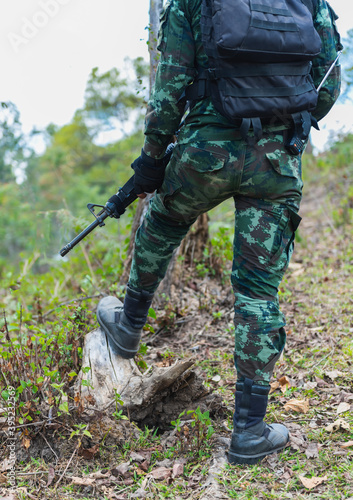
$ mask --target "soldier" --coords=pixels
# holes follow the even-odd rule
[[[106,333],[113,351],[125,358],[131,358],[137,353],[141,334],[154,293],[165,274],[172,254],[198,216],[233,196],[235,205],[234,254],[231,277],[234,296],[235,351],[234,356],[237,375],[234,426],[228,458],[230,463],[255,463],[266,455],[282,449],[289,440],[288,430],[281,424],[266,424],[263,420],[266,412],[271,374],[285,344],[285,319],[279,307],[278,289],[293,251],[295,233],[301,219],[298,213],[302,195],[301,150],[293,152],[286,147],[298,125],[274,112],[270,119],[259,121],[255,118],[240,122],[225,116],[218,108],[214,96],[203,92],[199,99],[191,91],[192,107],[180,126],[185,110],[185,93],[209,66],[212,55],[206,53],[201,21],[201,0],[170,0],[161,18],[158,48],[161,56],[145,120],[145,140],[141,155],[132,165],[135,172],[135,191],[141,198],[157,189],[141,227],[137,231],[133,260],[124,305],[113,296],[100,300],[97,311],[98,322]],[[342,47],[335,23],[336,16],[325,0],[313,1],[311,22],[319,35],[321,47],[309,67],[312,86],[317,87]],[[311,114],[318,121],[327,114],[338,97],[340,86],[340,67],[338,62],[320,91]],[[167,147],[178,129],[178,138],[171,160],[165,170],[163,158]],[[301,116],[301,139],[306,142],[310,128]]]

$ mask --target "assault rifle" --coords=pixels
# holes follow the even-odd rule
[[[108,201],[104,206],[90,203],[86,206],[96,219],[71,241],[66,246],[61,249],[59,253],[63,257],[79,243],[83,239],[98,226],[105,226],[104,220],[109,217],[119,219],[129,205],[138,198],[134,190],[134,176],[132,176],[118,191],[114,197],[114,202]],[[166,166],[169,161],[175,145],[172,142],[167,148],[164,158]],[[101,208],[98,214],[95,213],[95,207]]]

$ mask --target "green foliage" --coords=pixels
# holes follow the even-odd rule
[[[77,376],[81,363],[81,358],[83,336],[87,330],[88,323],[85,317],[85,309],[81,307],[68,306],[62,308],[56,320],[44,322],[42,318],[25,311],[19,305],[16,316],[9,323],[4,313],[4,324],[0,334],[0,368],[1,372],[0,389],[3,398],[7,399],[6,386],[12,386],[16,388],[17,411],[19,416],[28,420],[33,420],[39,413],[40,403],[45,402],[60,414],[69,412],[67,391],[72,380]],[[37,297],[36,312],[41,314],[40,297]]]
[[[0,183],[13,182],[15,181],[15,170],[21,170],[25,161],[25,154],[26,152],[24,136],[20,121],[20,113],[14,104],[10,102],[4,103],[2,101],[0,109]]]
[[[206,447],[210,439],[215,431],[210,418],[209,411],[202,413],[199,407],[195,410],[183,411],[176,420],[171,422],[171,424],[175,429],[179,438],[179,446],[180,452],[193,451],[200,453],[202,449]],[[186,414],[191,416],[191,420],[183,420],[184,415]]]
[[[233,230],[225,226],[218,226],[217,230],[211,238],[208,247],[206,247],[203,253],[203,261],[196,263],[196,272],[199,277],[203,278],[206,276],[221,277],[222,282],[228,279],[230,271],[229,268],[229,264],[232,260],[233,250]]]
[[[24,252],[28,254],[32,252],[38,242],[38,227],[36,227],[36,216],[33,214],[31,205],[25,197],[23,191],[19,185],[13,182],[0,184],[0,203],[1,207],[0,228],[0,276],[2,267],[8,271],[12,264],[18,264],[23,257],[20,253]]]
[[[18,269],[19,263],[33,253],[34,248],[40,254],[35,269],[43,269],[63,245],[74,236],[77,229],[81,229],[93,221],[86,208],[87,202],[102,204],[124,184],[132,174],[130,167],[133,160],[139,155],[143,141],[142,128],[139,121],[144,107],[144,85],[146,77],[146,67],[142,60],[138,59],[129,63],[129,76],[124,79],[116,68],[100,75],[97,67],[92,72],[88,82],[84,107],[76,112],[71,122],[61,127],[51,125],[43,132],[33,130],[32,134],[40,135],[47,146],[43,154],[35,154],[30,147],[29,140],[22,131],[19,112],[12,103],[3,103],[0,109],[0,178],[1,182],[0,197],[3,215],[0,222],[0,269],[6,265],[7,270]],[[106,128],[105,119],[113,119],[115,127],[129,119],[134,108],[139,110],[134,118],[136,123],[121,139],[101,145],[100,133]],[[106,228],[112,237],[116,232],[116,221],[109,221]],[[102,247],[101,255],[107,251],[107,241]],[[129,225],[129,218],[127,213],[124,217],[124,224]],[[24,182],[16,184],[14,174]],[[136,95],[135,88],[140,88],[140,93]]]
[[[319,156],[316,161],[311,158],[304,158],[304,181],[308,180],[310,182],[315,181],[326,187],[326,195],[323,209],[325,213],[330,212],[334,225],[349,231],[353,221],[353,189],[350,182],[353,176],[353,134],[349,134],[337,138],[328,152]]]
[[[112,128],[116,120],[123,124],[131,119],[131,111],[139,110],[140,114],[146,102],[145,95],[146,83],[145,81],[148,75],[148,66],[142,57],[133,61],[127,60],[134,75],[133,79],[128,77],[122,78],[121,73],[116,67],[100,75],[97,67],[93,68],[89,77],[86,88],[85,97],[85,105],[84,110],[90,120],[95,120],[95,128],[99,130]]]
[[[209,440],[214,433],[214,429],[209,415],[209,411],[202,413],[199,407],[194,411],[192,410],[187,412],[187,414],[191,414],[192,419],[191,426],[193,428],[196,430],[196,446],[198,452],[205,440]]]

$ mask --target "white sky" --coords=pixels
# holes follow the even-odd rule
[[[102,72],[115,66],[121,69],[126,56],[133,58],[140,56],[148,58],[146,41],[148,37],[146,28],[148,21],[149,0],[18,0],[8,1],[0,0],[0,34],[2,75],[0,81],[0,101],[13,101],[20,110],[21,118],[25,131],[29,131],[34,125],[41,129],[51,122],[62,125],[70,121],[76,109],[82,106],[86,82],[91,69],[97,65]],[[353,128],[353,105],[336,105],[325,122],[321,122],[322,133],[313,135],[314,143],[320,148],[325,145],[330,129]],[[353,26],[353,5],[346,0],[331,0],[331,4],[340,18],[338,25],[342,35]]]

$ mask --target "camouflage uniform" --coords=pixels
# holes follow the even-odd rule
[[[235,199],[235,218],[234,255],[231,281],[235,297],[235,361],[239,381],[248,378],[259,384],[268,384],[276,361],[285,345],[285,319],[279,308],[278,289],[293,251],[295,232],[301,220],[298,214],[302,193],[301,158],[288,153],[284,146],[290,125],[274,122],[263,127],[263,137],[257,144],[250,146],[241,136],[239,130],[215,110],[209,97],[197,102],[185,119],[178,135],[178,143],[166,171],[164,183],[151,202],[146,217],[136,236],[136,244],[129,282],[131,289],[154,292],[164,276],[173,251],[179,244],[197,217],[230,197]],[[201,44],[200,17],[201,0],[170,0],[162,14],[159,38],[160,61],[158,66],[155,85],[146,114],[144,152],[154,158],[161,158],[173,135],[178,129],[183,116],[185,103],[180,99],[185,89],[193,80],[196,74],[196,68],[207,68],[207,57]],[[317,86],[341,48],[333,11],[324,0],[320,0],[314,21],[322,42],[322,52],[313,63],[312,75]],[[321,91],[314,116],[319,119],[326,115],[338,97],[340,85],[340,67],[337,65]]]

